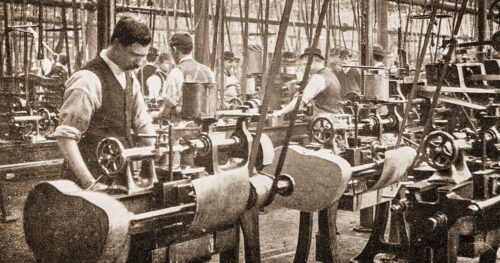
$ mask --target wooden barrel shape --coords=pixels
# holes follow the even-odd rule
[[[83,190],[71,181],[65,180],[44,182],[38,184],[29,192],[24,209],[24,225],[25,237],[28,245],[33,252],[37,262],[123,262],[128,252],[128,230],[130,214],[126,208],[117,200],[103,193],[87,191]]]
[[[344,192],[351,177],[351,167],[347,161],[328,150],[322,150],[316,151],[307,149],[297,145],[291,145],[288,150],[286,159],[282,170],[282,174],[286,174],[292,177],[295,183],[293,193],[289,196],[285,197],[277,195],[275,198],[275,202],[283,206],[305,212],[315,212],[328,207],[338,200]],[[278,147],[275,152],[275,159],[273,164],[263,169],[266,172],[272,174],[275,172],[277,161],[281,153],[282,147]]]

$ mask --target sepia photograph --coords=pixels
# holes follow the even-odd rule
[[[0,0],[0,263],[203,263],[500,263],[500,0]]]

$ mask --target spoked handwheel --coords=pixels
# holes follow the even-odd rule
[[[235,97],[233,98],[231,98],[228,103],[231,110],[232,109],[236,109],[243,105],[243,103],[240,98]]]
[[[126,164],[126,160],[123,154],[124,148],[122,144],[118,139],[114,138],[105,138],[98,144],[97,151],[97,159],[99,164],[104,172],[107,176],[113,176],[121,172],[125,168]]]
[[[40,108],[37,112],[42,118],[39,122],[39,128],[44,131],[48,129],[50,127],[51,123],[51,119],[50,112],[45,108]]]
[[[450,134],[440,131],[434,131],[427,136],[424,141],[424,161],[428,163],[432,167],[439,170],[448,169],[454,163],[455,163],[458,157],[459,149],[454,139]]]
[[[322,116],[318,117],[317,117],[312,121],[311,126],[311,133],[314,141],[319,142],[317,143],[323,144],[333,139],[334,135],[334,127],[333,123],[329,118]]]

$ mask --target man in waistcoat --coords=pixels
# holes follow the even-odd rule
[[[335,53],[334,51],[338,50],[332,49],[332,52],[330,56],[330,68],[339,80],[341,87],[341,95],[343,96],[347,93],[352,91],[356,92],[360,92],[360,86],[361,74],[359,69],[351,67],[341,67],[344,65],[349,65],[351,57],[350,51],[344,49],[339,51]]]
[[[188,33],[176,33],[170,38],[169,43],[172,56],[176,65],[168,74],[167,79],[166,87],[162,95],[166,101],[161,111],[163,116],[164,116],[174,109],[179,113],[182,106],[182,86],[185,81],[190,82],[211,83],[215,83],[215,76],[212,70],[208,67],[196,61],[192,56],[193,46],[193,41],[191,37]]]
[[[342,110],[339,103],[341,99],[341,89],[339,81],[329,68],[325,66],[325,60],[319,48],[307,48],[300,57],[301,68],[305,68],[309,56],[312,55],[313,59],[310,70],[310,78],[303,92],[302,99],[302,103],[306,104],[312,102],[315,108],[321,111],[333,113],[341,113]],[[294,99],[280,110],[274,112],[273,116],[278,117],[292,111],[297,101],[297,96]]]
[[[151,40],[151,34],[147,25],[131,17],[123,17],[117,23],[112,34],[109,47],[101,51],[98,56],[86,64],[82,69],[71,76],[66,83],[66,89],[59,119],[60,124],[56,129],[55,135],[66,162],[66,167],[69,174],[81,187],[88,188],[92,186],[95,191],[106,187],[101,184],[96,184],[96,177],[102,173],[96,158],[96,152],[97,144],[104,138],[111,136],[117,138],[127,148],[132,146],[132,130],[137,134],[155,134],[155,130],[143,98],[138,80],[132,71],[138,68],[141,60],[145,57],[148,52]],[[142,143],[146,145],[154,145],[154,139],[143,139]]]

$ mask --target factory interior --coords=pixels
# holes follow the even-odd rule
[[[499,263],[500,255],[500,0],[5,0],[0,2],[0,263],[113,262],[144,263],[251,262],[397,263]]]

